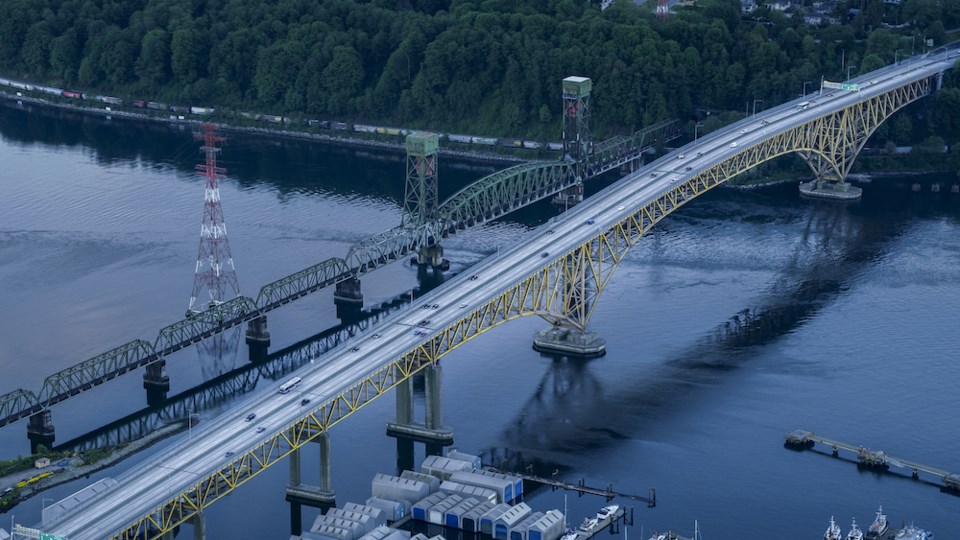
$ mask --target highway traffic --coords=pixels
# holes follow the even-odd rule
[[[937,57],[924,56],[876,71],[852,81],[861,85],[860,93],[836,90],[815,94],[775,107],[703,137],[635,171],[550,222],[530,232],[522,242],[488,258],[370,330],[291,375],[303,380],[287,393],[279,393],[280,381],[234,406],[231,410],[193,429],[182,441],[122,474],[115,489],[64,515],[55,523],[44,523],[41,529],[73,539],[106,538],[122,530],[278,432],[285,429],[360,380],[417,347],[437,331],[447,327],[559,257],[611,227],[682,182],[768,137],[876,94],[947,69],[956,61],[957,51],[950,50]]]

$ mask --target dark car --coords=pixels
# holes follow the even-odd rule
[[[549,256],[549,253],[547,252],[543,252],[541,255],[541,257],[545,258]]]
[[[303,406],[304,406],[310,403],[312,401],[308,398],[305,398],[301,400],[300,405]]]
[[[471,275],[469,279],[469,280],[473,281],[478,279],[478,276],[476,275]]]
[[[595,220],[593,219],[588,219],[586,222],[587,225],[591,225],[595,224]]]
[[[418,324],[419,327],[426,327],[428,324],[429,326],[430,321],[429,319],[425,319],[421,321]]]
[[[256,418],[256,413],[251,413],[246,416],[245,421],[249,422]]]

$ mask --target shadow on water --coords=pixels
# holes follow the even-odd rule
[[[658,421],[679,402],[691,399],[697,389],[713,385],[732,374],[755,357],[754,348],[774,343],[801,327],[845,293],[865,271],[872,267],[903,234],[915,214],[940,215],[945,201],[904,197],[902,192],[881,193],[883,201],[864,212],[863,207],[816,202],[809,205],[801,237],[797,240],[795,251],[781,274],[753,306],[738,311],[686,350],[663,363],[643,370],[640,380],[626,380],[621,376],[617,387],[609,388],[609,379],[600,380],[596,377],[604,372],[589,364],[605,359],[583,361],[555,357],[534,392],[500,438],[513,452],[543,459],[610,447],[614,441],[632,438],[643,431],[647,424]]]

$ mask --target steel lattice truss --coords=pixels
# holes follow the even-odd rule
[[[683,133],[680,127],[680,122],[674,119],[662,121],[646,128],[637,131],[630,137],[620,136],[609,139],[594,145],[593,153],[589,156],[587,166],[587,178],[595,176],[614,169],[639,158],[642,153],[657,145],[680,137]]]
[[[208,309],[185,318],[160,330],[155,347],[159,355],[166,356],[191,344],[255,317],[259,312],[253,299],[243,296],[238,296],[228,301],[214,306]]]
[[[270,310],[343,279],[350,274],[345,259],[334,257],[278,280],[261,288],[255,303],[262,312]]]
[[[143,366],[155,359],[153,348],[150,344],[142,340],[135,340],[126,344],[53,374],[45,379],[40,395],[40,402],[47,407],[89,388],[132,370]]]

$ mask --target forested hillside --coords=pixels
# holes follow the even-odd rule
[[[580,0],[5,0],[0,3],[0,70],[5,75],[115,95],[283,114],[303,113],[318,117],[351,119],[494,134],[555,134],[559,122],[560,80],[571,74],[594,78],[594,124],[607,130],[632,129],[668,117],[689,118],[695,109],[736,110],[779,103],[817,86],[822,76],[839,81],[847,77],[841,61],[855,74],[887,64],[917,45],[911,31],[943,43],[946,28],[960,25],[960,2],[906,0],[889,14],[882,0],[867,0],[868,8],[847,25],[846,5],[840,7],[845,24],[818,28],[804,24],[802,17],[761,10],[744,19],[738,0],[701,0],[660,22],[647,9],[622,0],[602,13],[595,4]],[[878,28],[882,21],[895,17],[911,23],[896,32]],[[933,125],[926,127],[952,137],[960,135],[960,126]],[[946,106],[960,112],[960,94],[951,89]]]

